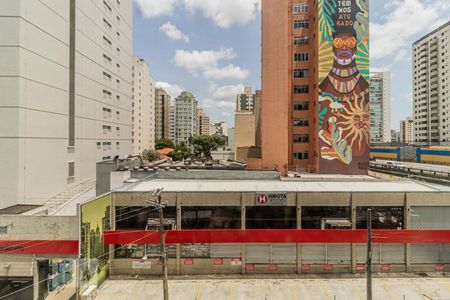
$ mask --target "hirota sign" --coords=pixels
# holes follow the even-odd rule
[[[256,194],[256,198],[255,205],[260,206],[287,206],[287,202],[288,198],[287,193],[272,193],[267,192],[265,193],[260,193]]]

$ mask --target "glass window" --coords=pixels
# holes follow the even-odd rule
[[[295,69],[294,72],[294,78],[304,78],[308,77],[309,73],[309,70],[307,69]]]
[[[307,53],[294,53],[294,61],[308,61],[309,59],[309,54]]]
[[[295,118],[293,121],[294,126],[298,127],[302,127],[309,126],[309,119],[299,118]]]
[[[307,160],[309,156],[307,151],[303,152],[297,152],[293,153],[293,156],[294,160]]]
[[[246,212],[246,229],[296,229],[296,207],[270,207],[252,206],[248,206]]]
[[[302,229],[351,229],[351,207],[326,207],[322,206],[312,207],[307,207],[303,206],[301,214],[302,214],[302,226],[301,224]]]
[[[309,27],[309,21],[307,20],[295,20],[294,23],[294,29],[310,28]]]
[[[309,7],[308,4],[304,3],[295,3],[297,4],[293,4],[293,13],[307,13],[309,11]]]
[[[241,229],[241,216],[240,207],[182,207],[182,229]]]
[[[305,134],[301,134],[303,135],[294,135],[294,143],[308,143],[309,141],[309,135]]]
[[[294,86],[294,94],[302,94],[309,93],[309,87],[306,85],[302,85],[300,86]]]
[[[307,102],[294,102],[294,111],[304,111],[309,109],[309,103]]]
[[[309,37],[294,37],[294,45],[307,45],[309,43],[308,38]]]
[[[372,229],[403,229],[404,225],[404,211],[403,207],[357,207],[357,218],[356,229],[367,229],[367,211],[369,208],[372,209]]]

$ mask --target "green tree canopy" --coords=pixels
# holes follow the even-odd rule
[[[142,156],[150,162],[155,161],[160,159],[160,157],[157,151],[147,149],[143,151]]]
[[[216,135],[211,136],[203,135],[199,135],[201,136],[196,136],[191,139],[191,144],[193,145],[194,149],[194,155],[201,157],[204,157],[210,159],[211,157],[211,152],[218,149],[219,147],[224,146],[226,142],[224,138],[220,136]]]
[[[160,150],[166,148],[175,148],[175,146],[172,140],[168,139],[158,139],[160,140],[156,140],[155,144],[155,148],[158,150]]]

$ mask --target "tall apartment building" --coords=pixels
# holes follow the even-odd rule
[[[302,169],[322,173],[367,174],[369,157],[369,129],[370,125],[369,104],[369,25],[368,21],[369,13],[368,1],[335,1],[334,10],[327,7],[329,1],[299,0],[262,0],[262,117],[261,128],[262,136],[262,159],[248,162],[250,167],[259,167],[265,169],[277,169],[286,174],[289,169],[297,170]]]
[[[145,60],[138,57],[134,57],[133,72],[133,108],[132,112],[133,124],[132,136],[133,142],[133,154],[142,154],[143,150],[155,149],[155,83],[150,74],[149,71],[148,65]]]
[[[213,135],[219,135],[225,137],[229,136],[228,135],[228,126],[225,121],[220,121],[222,122],[215,123],[210,126],[210,134]]]
[[[196,99],[192,93],[186,92],[182,92],[180,96],[175,99],[175,143],[186,142],[184,143],[189,143],[189,138],[198,135],[198,128],[197,113],[198,103]]]
[[[426,35],[413,44],[413,79],[414,129],[415,142],[420,145],[439,145],[450,146],[450,21]]]
[[[198,127],[198,131],[199,135],[210,135],[210,119],[202,108],[198,108],[197,113]]]
[[[176,116],[175,106],[170,106],[170,139],[173,141],[175,141],[175,114]]]
[[[400,124],[400,142],[403,143],[409,144],[413,144],[415,143],[414,138],[414,119],[411,117],[407,117],[406,119],[401,121]]]
[[[237,95],[236,103],[236,107],[237,111],[253,111],[254,107],[255,99],[255,95],[253,92],[252,87],[248,86],[246,86],[243,93]]]
[[[391,143],[391,76],[390,72],[378,72],[376,73],[371,73],[370,82],[370,143]]]
[[[132,7],[132,0],[76,1],[23,0],[19,1],[2,1],[0,7],[0,81],[1,91],[0,112],[0,153],[3,158],[0,164],[0,208],[21,204],[41,205],[54,196],[87,180],[95,178],[96,162],[130,154],[132,150],[131,131]]]
[[[171,97],[167,93],[167,92],[160,88],[157,88],[155,94],[156,101],[155,112],[155,140],[162,139],[171,139],[170,128],[170,105]]]

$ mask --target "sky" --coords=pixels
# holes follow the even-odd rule
[[[244,86],[249,85],[256,89],[261,89],[261,31],[260,0],[133,0],[133,41],[135,54],[147,61],[152,76],[158,86],[163,88],[174,98],[184,90],[191,91],[213,121],[225,121],[232,126],[236,95],[243,91]],[[391,72],[392,95],[391,104],[391,128],[398,130],[400,120],[412,114],[412,67],[411,54],[412,44],[422,36],[442,25],[450,19],[450,0],[372,0],[370,14],[370,40],[371,72],[384,71]]]

